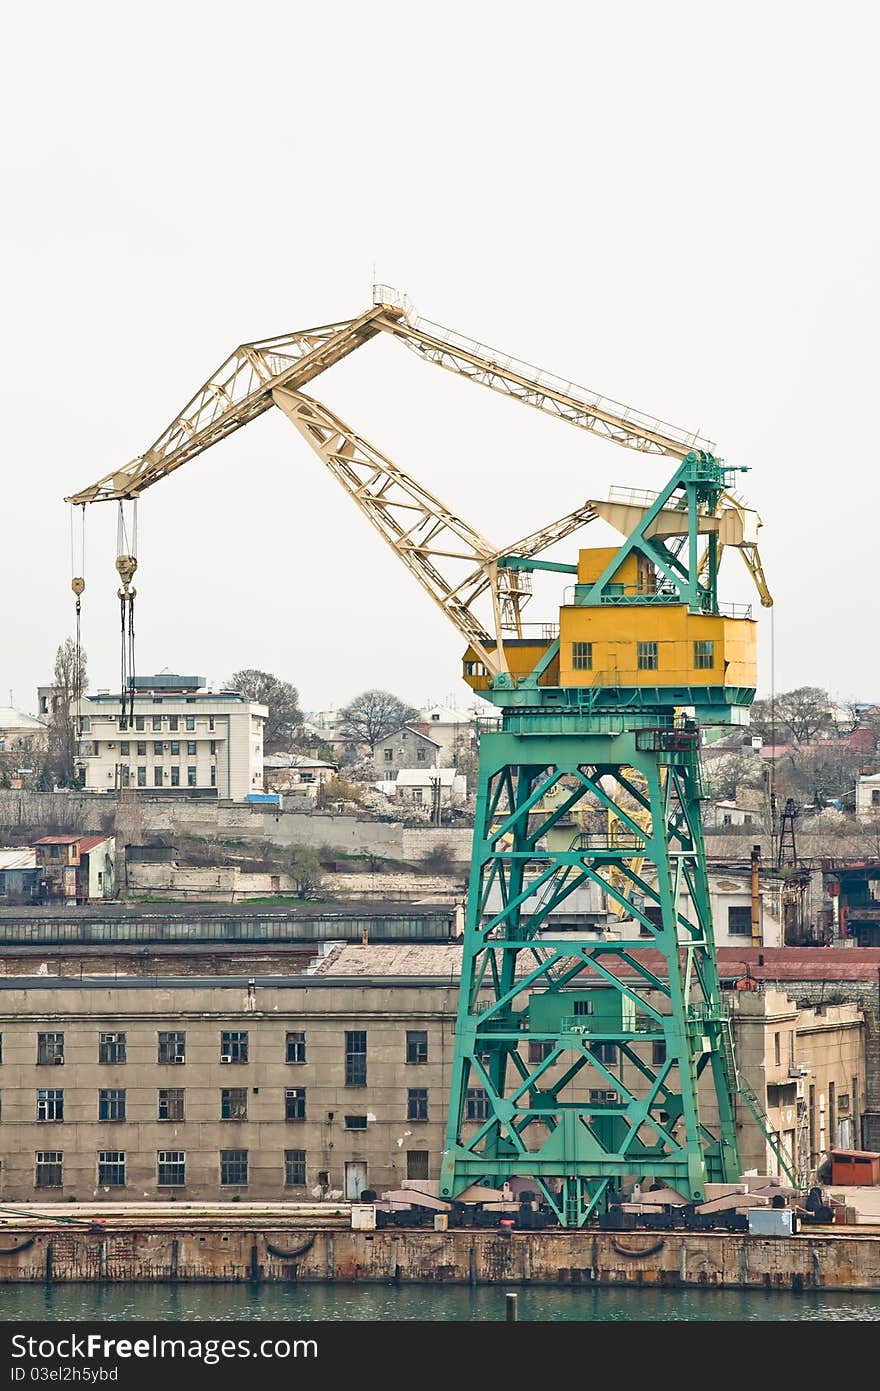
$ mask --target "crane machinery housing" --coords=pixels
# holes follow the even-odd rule
[[[440,1167],[439,1194],[453,1200],[473,1184],[517,1180],[534,1188],[564,1226],[576,1228],[599,1216],[628,1182],[652,1179],[699,1203],[710,1181],[735,1182],[740,1172],[734,1105],[738,1093],[756,1106],[737,1069],[717,969],[701,819],[700,728],[745,723],[756,686],[756,626],[749,607],[723,607],[718,598],[718,570],[724,548],[740,551],[766,607],[771,604],[758,549],[759,517],[733,489],[734,475],[709,442],[414,316],[398,293],[377,285],[372,307],[358,317],[237,347],[145,453],[65,499],[76,507],[100,501],[135,502],[145,489],[270,408],[279,407],[457,629],[465,643],[462,678],[499,712],[481,728],[478,789],[446,1141]],[[622,446],[673,461],[673,473],[656,493],[616,489],[500,549],[302,388],[380,332],[393,336],[423,359]],[[579,885],[598,884],[618,916],[614,933],[554,931],[554,912]],[[556,623],[531,626],[522,621],[535,570],[569,577]],[[572,562],[544,561],[540,554],[600,517],[621,534],[620,545],[580,549]],[[121,526],[118,559],[124,647],[128,613],[130,648],[136,549]],[[604,812],[604,829],[561,836],[553,829],[587,810]],[[73,580],[78,605],[84,578]]]

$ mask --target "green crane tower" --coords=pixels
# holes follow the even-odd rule
[[[705,451],[687,454],[664,489],[654,496],[613,491],[610,502],[590,505],[627,537],[617,549],[581,551],[577,566],[554,565],[510,553],[499,563],[513,570],[550,568],[576,576],[560,612],[559,633],[539,647],[523,638],[505,644],[509,671],[489,677],[471,649],[465,656],[465,678],[502,712],[482,736],[473,854],[463,946],[463,965],[441,1195],[453,1199],[472,1184],[527,1178],[567,1227],[581,1227],[628,1180],[657,1179],[695,1202],[705,1199],[706,1182],[734,1182],[741,1172],[731,1099],[737,1087],[731,1040],[720,993],[701,822],[700,727],[742,723],[755,692],[755,625],[749,610],[721,610],[716,593],[721,546],[750,546],[750,516],[729,493],[732,471]],[[623,914],[615,931],[573,933],[554,929],[554,915],[570,894],[594,884]]]

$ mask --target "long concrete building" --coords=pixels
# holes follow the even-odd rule
[[[461,957],[459,945],[334,945],[318,964],[285,976],[40,976],[0,978],[0,1149],[3,1197],[17,1202],[53,1198],[184,1199],[345,1197],[400,1187],[401,1181],[437,1178],[444,1141]],[[805,1178],[832,1145],[857,1144],[869,1106],[863,1011],[856,1002],[794,1002],[777,983],[762,989],[739,988],[731,992],[735,1037],[743,1071],[764,1105],[781,1144]],[[776,1161],[746,1105],[736,1100],[743,1167],[775,1173]],[[485,1096],[474,1087],[467,1095],[467,1121],[476,1128],[485,1116]],[[634,1067],[620,1054],[609,1062],[629,1085]],[[722,967],[730,985],[740,978],[741,962]]]

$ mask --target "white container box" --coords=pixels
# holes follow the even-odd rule
[[[750,1210],[748,1214],[748,1232],[753,1235],[770,1236],[791,1236],[796,1229],[794,1225],[794,1213],[792,1209],[786,1208],[756,1208]]]
[[[351,1203],[351,1228],[355,1230],[376,1230],[376,1209],[374,1204],[365,1204]]]

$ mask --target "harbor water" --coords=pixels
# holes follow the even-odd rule
[[[165,1321],[415,1321],[480,1322],[506,1319],[506,1288],[502,1286],[459,1286],[322,1284],[304,1285],[88,1283],[40,1284],[0,1283],[0,1321],[112,1321],[116,1320]],[[572,1289],[542,1286],[510,1286],[517,1291],[518,1320],[582,1322],[644,1321],[684,1322],[693,1321],[880,1321],[880,1294],[727,1290]]]

